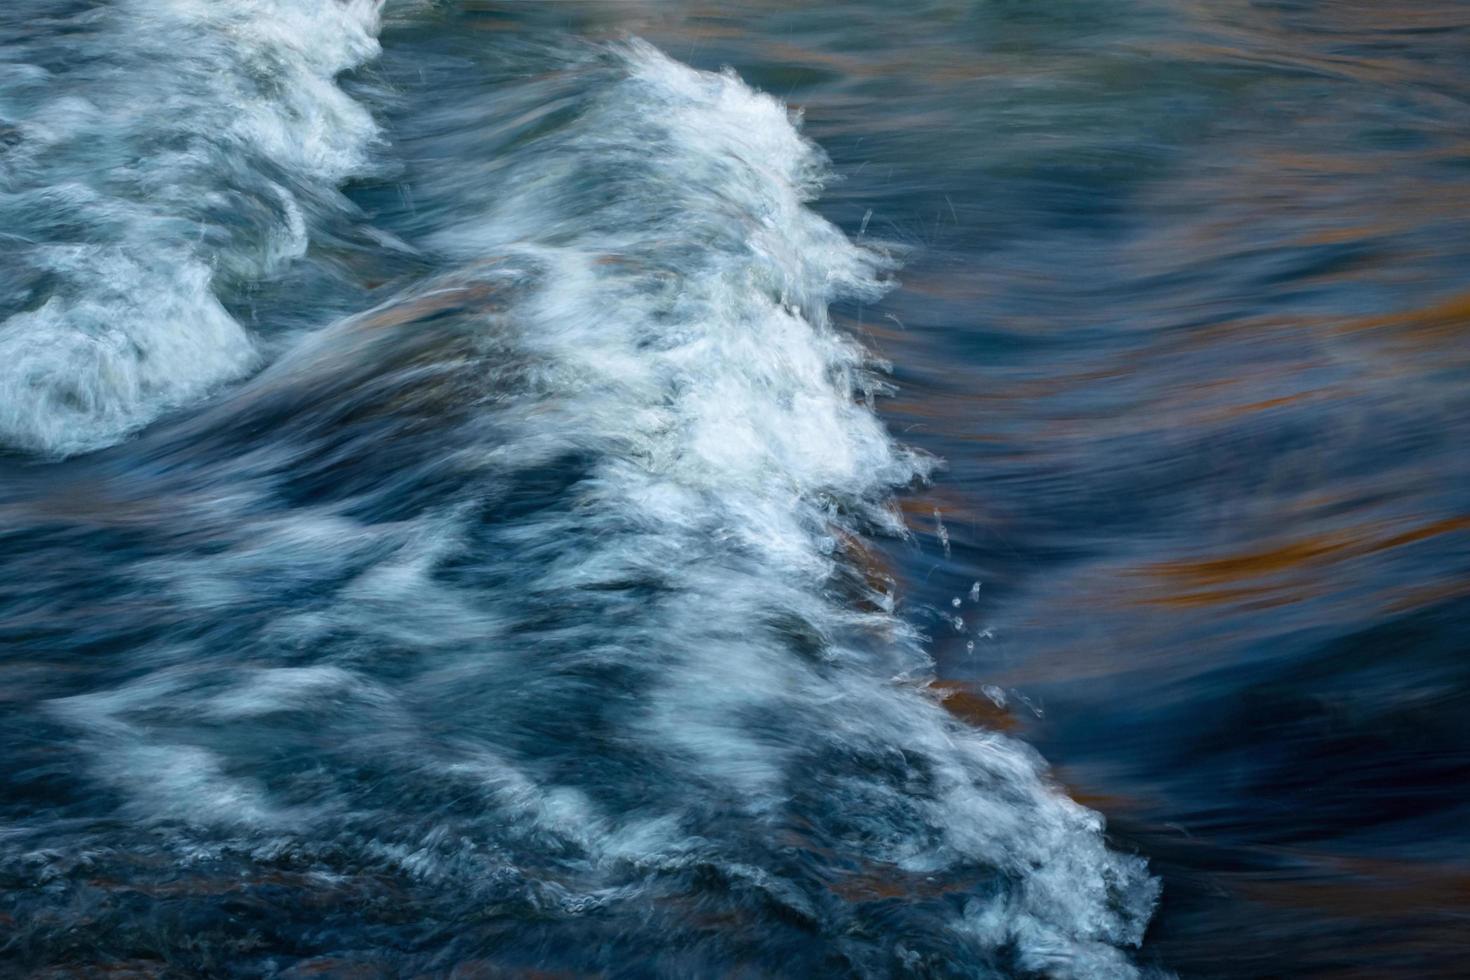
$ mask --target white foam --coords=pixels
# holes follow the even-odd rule
[[[976,898],[951,927],[989,949],[1013,944],[1029,967],[1060,977],[1131,976],[1137,973],[1117,948],[1137,945],[1158,891],[1140,861],[1108,850],[1099,818],[1049,786],[1040,759],[1019,741],[961,729],[929,701],[890,681],[895,674],[924,672],[924,659],[906,626],[879,613],[866,618],[827,598],[834,500],[889,530],[900,526],[887,509],[889,489],[924,472],[927,464],[896,446],[864,403],[864,353],[827,323],[827,304],[840,297],[871,297],[882,289],[883,256],[849,241],[806,206],[823,181],[823,157],[798,131],[785,107],[729,75],[696,72],[639,43],[627,50],[630,73],[558,148],[522,172],[509,172],[495,211],[448,231],[440,243],[466,259],[509,252],[545,269],[546,288],[521,309],[530,343],[549,364],[546,384],[566,401],[547,424],[567,424],[610,454],[582,505],[637,533],[591,537],[533,586],[551,592],[678,570],[677,592],[659,603],[658,635],[641,650],[658,663],[660,680],[647,697],[641,738],[665,747],[700,782],[726,788],[754,820],[784,804],[793,770],[816,743],[852,753],[913,754],[929,766],[933,785],[922,803],[885,780],[852,781],[848,806],[910,815],[923,831],[891,828],[854,847],[866,859],[925,873],[974,862],[1003,869],[1022,884],[988,902]],[[816,670],[755,630],[768,615],[782,609],[822,633],[830,660],[853,669],[836,675]],[[627,174],[618,194],[579,210],[579,187],[599,172]],[[895,639],[879,657],[840,640],[866,624]],[[640,859],[656,867],[699,845],[660,840]],[[790,738],[762,718],[800,718],[803,736]],[[704,566],[687,557],[706,551],[717,557]]]
[[[504,163],[489,212],[465,214],[434,243],[458,266],[497,257],[506,280],[507,324],[526,366],[513,391],[495,392],[493,443],[468,449],[441,434],[466,461],[478,455],[486,498],[395,523],[357,524],[334,502],[252,517],[219,547],[144,564],[148,584],[199,616],[282,605],[255,639],[294,666],[248,671],[222,691],[215,682],[158,691],[150,707],[201,703],[214,723],[246,730],[279,711],[317,710],[313,733],[350,731],[322,766],[365,764],[427,797],[444,783],[477,803],[465,818],[352,799],[358,779],[329,784],[344,797],[308,838],[344,827],[378,859],[421,878],[482,877],[498,850],[532,856],[518,871],[567,909],[640,898],[640,888],[694,866],[711,867],[802,916],[815,917],[822,902],[760,862],[781,827],[810,824],[814,853],[839,852],[828,871],[908,875],[993,871],[1000,885],[973,895],[944,925],[977,962],[1006,947],[1029,969],[1057,977],[1129,977],[1138,973],[1118,949],[1137,945],[1158,893],[1141,860],[1109,851],[1099,817],[1059,793],[1028,746],[956,723],[921,688],[930,663],[883,585],[864,584],[872,611],[859,611],[834,583],[846,569],[838,542],[875,529],[903,533],[890,495],[928,467],[888,437],[864,396],[875,389],[865,352],[829,324],[828,303],[881,293],[888,260],[849,240],[807,206],[824,179],[823,159],[782,104],[726,74],[699,73],[635,43],[580,117]],[[296,351],[311,364],[356,354],[349,325]],[[490,506],[502,486],[521,494],[567,495],[503,517]],[[597,785],[601,767],[623,750],[638,760],[632,785]],[[556,467],[559,456],[576,457],[571,487],[516,479]],[[191,747],[189,731],[124,732],[154,747]],[[385,648],[396,657],[392,685],[361,681]],[[226,792],[204,760],[194,760],[206,798]],[[147,758],[103,755],[140,782]],[[210,734],[268,769],[249,740]],[[353,635],[326,655],[314,646],[332,633]],[[249,483],[248,461],[227,472],[227,486]],[[262,800],[250,812],[306,815]],[[436,576],[451,556],[473,571]],[[587,717],[585,745],[565,718]],[[816,802],[782,826],[797,798]],[[271,384],[295,384],[288,360]],[[294,664],[305,655],[335,658],[308,668]],[[141,787],[138,806],[164,804]],[[597,794],[635,800],[621,809]]]
[[[217,755],[203,746],[161,739],[134,717],[167,704],[171,696],[188,687],[192,680],[187,670],[156,671],[142,680],[112,690],[53,701],[51,711],[85,733],[98,777],[127,795],[132,814],[147,821],[168,820],[197,825],[258,827],[290,823],[288,815],[269,804],[261,790],[248,779],[226,775]]]
[[[37,307],[11,316],[0,327],[0,443],[52,456],[83,452],[113,443],[163,413],[249,371],[257,363],[256,345],[216,298],[219,274],[245,280],[272,275],[305,253],[309,231],[299,192],[318,194],[365,168],[377,130],[370,115],[335,84],[336,75],[376,54],[377,6],[370,0],[306,3],[295,0],[125,0],[104,13],[98,34],[77,34],[79,67],[52,74],[41,70],[0,95],[0,116],[14,124],[21,138],[6,156],[0,215],[32,230],[26,265],[49,280]],[[233,214],[243,194],[253,195],[252,214]]]

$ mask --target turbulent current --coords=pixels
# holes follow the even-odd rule
[[[0,304],[0,624],[6,675],[0,799],[0,955],[13,971],[148,964],[183,974],[259,976],[372,968],[403,976],[541,969],[578,974],[1128,977],[1159,891],[1141,859],[1109,848],[1099,816],[1063,795],[1023,741],[960,722],[940,708],[923,637],[869,542],[905,534],[894,495],[929,479],[933,460],[894,441],[874,414],[887,367],[829,320],[829,304],[872,302],[901,271],[899,245],[845,235],[813,210],[828,164],[783,102],[727,73],[696,71],[637,39],[485,34],[475,60],[433,50],[435,6],[342,0],[27,0],[0,12]]]

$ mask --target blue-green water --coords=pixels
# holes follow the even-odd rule
[[[41,976],[1456,976],[1465,953],[1467,506],[1470,4],[1278,2],[700,4],[317,0],[19,0],[0,11],[0,535],[0,971]]]

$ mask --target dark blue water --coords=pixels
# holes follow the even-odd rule
[[[0,972],[49,976],[502,976],[1455,977],[1465,957],[1470,579],[1465,330],[1470,326],[1470,5],[1283,2],[789,4],[21,0],[0,13],[0,807]]]

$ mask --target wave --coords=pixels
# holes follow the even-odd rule
[[[129,837],[81,822],[13,828],[11,841],[45,838],[50,853],[12,843],[4,873],[50,881],[79,873],[58,852],[85,852],[146,878],[160,849],[179,865],[302,893],[354,880],[361,919],[302,927],[271,921],[280,947],[341,949],[391,928],[403,972],[485,955],[504,965],[609,971],[637,960],[659,975],[702,975],[729,969],[795,974],[1135,977],[1126,949],[1139,944],[1159,891],[1140,859],[1109,850],[1100,817],[1059,793],[1024,743],[954,721],[927,688],[930,664],[864,536],[904,534],[892,493],[927,475],[931,463],[891,440],[870,406],[884,386],[880,366],[829,322],[830,303],[880,295],[893,264],[882,252],[853,243],[809,207],[827,178],[826,161],[782,104],[729,74],[699,72],[637,42],[571,59],[572,110],[496,154],[493,189],[474,185],[475,162],[440,154],[445,171],[419,175],[457,208],[420,207],[438,226],[419,243],[451,270],[370,312],[313,335],[226,398],[71,472],[47,518],[135,534],[118,587],[133,603],[94,603],[95,558],[54,559],[67,535],[33,541],[27,560],[64,573],[8,575],[51,647],[80,648],[119,631],[118,605],[141,649],[102,683],[53,698],[48,709],[89,761],[94,793],[128,816]],[[466,125],[459,108],[418,107],[425,127]],[[65,509],[98,498],[109,505],[80,515]]]
[[[290,0],[124,0],[109,6],[19,3],[6,13],[7,35],[16,38],[1,69],[0,223],[6,228],[8,286],[0,300],[9,313],[0,329],[0,444],[49,456],[69,455],[112,444],[163,413],[253,369],[259,361],[251,335],[220,303],[220,287],[272,276],[306,252],[312,211],[334,207],[332,186],[367,169],[377,129],[369,113],[335,85],[335,76],[375,56],[378,10],[371,0],[313,3]]]

